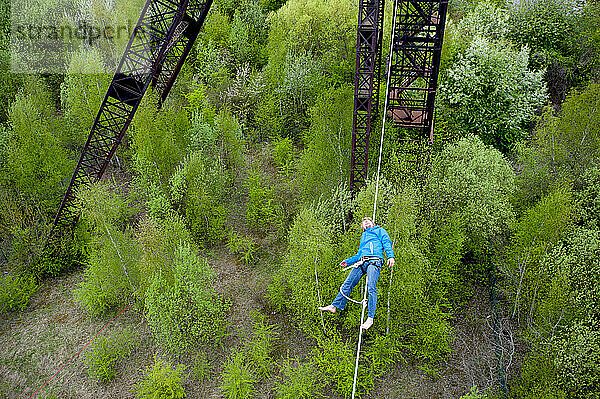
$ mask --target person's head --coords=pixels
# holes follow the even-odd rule
[[[369,228],[374,226],[373,220],[369,217],[364,217],[361,222],[361,227],[363,231]]]

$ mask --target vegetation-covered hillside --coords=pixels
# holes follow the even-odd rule
[[[158,94],[148,91],[103,181],[77,193],[82,214],[72,238],[63,242],[58,256],[43,249],[52,223],[112,75],[100,73],[103,60],[89,52],[70,54],[65,74],[21,74],[10,70],[10,1],[0,0],[0,398],[29,397],[91,340],[36,396],[43,398],[347,398],[351,396],[361,307],[350,303],[344,312],[322,315],[316,307],[330,303],[346,276],[337,265],[357,251],[361,219],[373,212],[381,119],[373,130],[370,149],[371,181],[354,196],[348,189],[352,131],[357,2],[338,0],[216,0],[167,101],[157,110]],[[389,232],[396,256],[394,269],[383,268],[377,287],[380,299],[374,325],[364,335],[357,391],[362,398],[598,398],[600,387],[600,45],[600,4],[593,0],[544,0],[500,1],[454,0],[450,1],[437,95],[434,138],[428,163],[418,172],[401,142],[402,129],[386,126],[376,222]],[[47,10],[71,3],[87,18],[105,23],[138,15],[141,3],[129,0],[73,2],[39,0],[31,10]],[[386,1],[386,33],[391,31],[392,1]],[[360,298],[360,284],[352,296]]]

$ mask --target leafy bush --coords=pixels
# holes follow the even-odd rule
[[[470,392],[467,394],[460,397],[460,399],[487,399],[487,395],[483,393],[480,393],[478,388],[477,385],[473,385],[475,386],[472,386]]]
[[[597,318],[591,322],[587,321],[582,321],[575,323],[569,328],[564,336],[558,339],[553,342],[556,354],[554,361],[560,381],[562,387],[570,393],[572,397],[583,398],[598,398],[600,383],[600,376],[597,371],[600,367],[600,330],[598,327]]]
[[[596,229],[600,228],[600,167],[592,167],[594,168],[587,169],[582,178],[583,182],[581,191],[577,192],[576,194],[581,214],[581,223],[588,228],[592,229]]]
[[[251,336],[244,340],[243,347],[232,352],[222,373],[223,384],[220,388],[224,393],[227,398],[250,398],[254,396],[255,392],[255,384],[264,379],[270,378],[274,363],[270,353],[273,351],[273,344],[278,334],[275,330],[275,326],[270,324],[266,323],[266,317],[260,313],[252,313],[253,321],[253,330]]]
[[[311,0],[294,0],[287,2],[275,12],[269,15],[267,20],[270,25],[268,42],[269,68],[279,77],[288,54],[312,53],[322,61],[325,69],[331,73],[333,82],[350,81],[354,58],[354,54],[356,5],[347,2],[336,0],[319,1]]]
[[[440,154],[434,159],[432,171],[427,182],[425,198],[434,226],[443,226],[452,216],[461,222],[467,235],[466,248],[479,254],[487,246],[490,239],[507,231],[514,215],[510,199],[515,189],[513,172],[508,162],[499,151],[484,144],[481,139],[475,136],[469,136],[453,144],[448,144]]]
[[[4,311],[17,309],[22,310],[28,305],[31,297],[39,288],[37,279],[32,273],[28,273],[16,276],[8,274],[7,275],[3,275],[0,281],[0,314],[4,313]]]
[[[7,158],[2,173],[6,178],[25,199],[36,202],[43,212],[53,212],[58,209],[64,188],[61,183],[67,179],[74,169],[74,157],[64,145],[65,139],[64,134],[69,130],[64,128],[64,120],[55,114],[55,108],[50,91],[41,78],[37,77],[32,77],[25,80],[25,84],[13,100],[9,113],[9,120],[11,131],[10,139],[7,145]]]
[[[2,210],[0,214],[0,240],[2,244],[2,255],[11,267],[11,271],[14,275],[29,272],[37,274],[36,263],[42,253],[50,226],[50,222],[45,211],[34,202],[29,200],[12,188],[4,186],[0,190],[0,206]]]
[[[200,152],[192,152],[170,178],[170,200],[173,208],[184,214],[194,236],[204,245],[212,244],[225,238],[227,233],[225,226],[228,212],[222,202],[228,190],[230,181],[219,161],[210,155],[204,155]]]
[[[160,109],[156,108],[156,96],[149,94],[144,100],[136,112],[135,117],[129,130],[131,138],[131,155],[135,172],[143,187],[149,189],[152,184],[160,184],[163,189],[169,176],[171,176],[182,159],[186,149],[189,145],[189,137],[187,133],[190,125],[185,110],[172,107],[164,106]]]
[[[315,269],[317,269],[321,298],[326,301],[333,299],[337,293],[343,277],[334,269],[339,261],[335,261],[333,236],[331,227],[319,212],[309,206],[298,214],[289,232],[289,243],[283,266],[273,278],[269,295],[275,307],[289,309],[307,333],[316,335],[320,334],[320,317],[316,308],[319,304],[315,280]]]
[[[490,1],[482,1],[476,3],[473,9],[464,16],[458,23],[458,29],[461,33],[461,38],[465,41],[464,44],[468,45],[469,41],[478,36],[484,37],[493,40],[500,40],[504,38],[509,28],[508,22],[509,16],[506,11]]]
[[[600,84],[590,84],[586,88],[573,91],[562,105],[561,111],[557,116],[553,116],[551,112],[547,112],[537,126],[535,137],[529,147],[523,148],[520,152],[520,161],[524,164],[518,180],[521,190],[520,198],[522,202],[530,203],[547,194],[561,184],[563,180],[574,181],[576,189],[582,185],[582,177],[586,170],[594,166],[600,157],[600,116],[598,112],[591,112],[589,107],[593,104],[600,104]]]
[[[543,317],[538,317],[537,309],[544,304],[544,294],[545,284],[550,283],[548,288],[552,288],[552,283],[559,284],[562,273],[555,273],[543,266],[542,260],[560,240],[564,238],[572,228],[573,222],[573,214],[572,195],[569,188],[562,188],[556,190],[541,200],[533,207],[527,210],[514,226],[508,256],[507,263],[503,269],[506,280],[507,295],[513,304],[512,314],[524,321],[521,317],[527,317],[527,325],[539,333],[544,330],[548,321],[544,321]],[[560,303],[556,309],[560,312]]]
[[[214,291],[214,287],[212,282],[213,274],[206,261],[193,253],[189,245],[179,245],[175,255],[175,271],[171,282],[160,271],[155,274],[151,284],[146,293],[145,304],[147,310],[146,317],[156,339],[164,348],[176,355],[188,352],[197,345],[218,342],[224,333],[225,321],[222,313],[226,310],[220,299]]]
[[[268,379],[271,375],[274,362],[270,355],[273,350],[273,344],[279,334],[275,331],[275,326],[266,323],[266,317],[260,313],[253,314],[253,327],[252,336],[246,341],[245,346],[248,354],[249,362],[253,369],[255,374],[258,379]]]
[[[140,399],[181,399],[185,397],[185,393],[182,384],[184,378],[185,365],[179,365],[174,369],[172,364],[155,356],[154,364],[148,367],[142,379],[136,386],[136,397]]]
[[[302,182],[302,189],[303,199],[312,200],[322,195],[326,198],[340,185],[348,181],[349,161],[346,150],[351,145],[353,100],[352,93],[352,86],[344,85],[338,88],[332,88],[323,92],[316,103],[309,111],[311,124],[309,129],[305,131],[303,139],[305,148],[301,155],[299,170]]]
[[[460,135],[471,134],[479,136],[486,144],[494,146],[504,152],[510,150],[513,144],[525,138],[527,124],[534,120],[534,111],[546,102],[545,88],[542,80],[543,71],[536,72],[528,69],[529,53],[527,47],[518,52],[505,43],[491,41],[482,37],[476,37],[464,52],[459,55],[457,60],[440,81],[439,96],[441,119],[447,119],[454,130]]]
[[[271,143],[272,147],[274,161],[280,172],[288,176],[292,167],[292,162],[294,158],[294,150],[292,140],[289,138],[282,138],[275,140]]]
[[[89,265],[85,272],[85,279],[75,290],[75,296],[80,304],[93,314],[102,314],[125,303],[130,296],[138,295],[138,288],[140,284],[140,250],[135,239],[133,229],[127,226],[129,210],[127,199],[116,193],[108,191],[107,185],[97,184],[81,190],[78,196],[82,213],[81,221],[91,230],[91,242],[89,246]]]
[[[217,133],[219,154],[220,161],[226,166],[232,176],[238,170],[244,166],[244,153],[246,148],[246,144],[243,135],[242,127],[234,115],[225,110],[220,112],[215,119],[214,129]]]
[[[330,338],[322,337],[317,337],[317,345],[313,350],[311,355],[313,364],[324,382],[327,382],[333,390],[344,396],[351,392],[354,379],[354,371],[355,363],[353,346],[349,340],[344,342],[338,334],[333,334]],[[373,388],[374,383],[373,374],[361,364],[359,364],[359,377],[357,381],[357,391],[359,395]]]
[[[319,392],[322,388],[324,382],[317,372],[312,362],[299,363],[295,366],[289,358],[284,360],[282,368],[283,377],[278,382],[275,390],[277,399],[311,399],[315,397],[325,397]]]
[[[258,248],[251,236],[243,234],[238,233],[231,229],[228,233],[228,246],[231,253],[239,254],[246,265],[252,264],[255,260],[255,254]]]
[[[145,294],[151,283],[155,274],[159,274],[169,282],[173,282],[175,273],[175,260],[177,257],[178,247],[182,245],[189,246],[193,252],[197,252],[197,246],[194,245],[192,237],[188,229],[186,228],[184,219],[176,213],[172,212],[163,219],[144,218],[140,220],[136,234],[136,239],[140,252],[140,292]]]
[[[273,189],[265,183],[263,174],[259,172],[251,172],[243,184],[246,189],[248,201],[247,204],[246,219],[249,226],[255,229],[266,229],[274,224],[275,208],[273,194]]]
[[[244,399],[253,398],[255,392],[254,385],[257,381],[250,366],[245,361],[245,354],[241,351],[237,351],[232,354],[225,366],[222,376],[223,380],[223,384],[220,388],[223,392],[226,398],[231,399]]]
[[[117,373],[117,368],[120,361],[126,358],[130,355],[135,344],[132,329],[125,329],[107,336],[101,336],[92,344],[87,352],[85,357],[88,368],[88,373],[90,378],[94,378],[104,382],[112,380]]]
[[[552,56],[567,55],[573,48],[575,14],[572,2],[563,0],[531,0],[521,3],[511,3],[509,11],[509,37],[520,45],[527,45],[535,51],[547,53],[540,56],[542,65],[546,57]]]
[[[509,397],[516,399],[565,399],[568,397],[565,391],[560,388],[556,368],[552,359],[548,353],[534,349],[524,360],[521,366],[519,378],[510,385]]]

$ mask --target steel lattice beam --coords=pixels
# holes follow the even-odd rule
[[[433,115],[443,37],[447,10],[447,0],[400,0],[398,4],[398,10],[396,22],[395,42],[392,50],[392,58],[390,74],[390,86],[387,93],[389,104],[389,110],[388,115],[392,117],[395,125],[403,128],[419,130],[418,136],[433,141]]]
[[[387,98],[389,103],[388,116],[392,118],[394,125],[416,131],[406,141],[412,141],[416,135],[418,141],[425,138],[432,142],[433,128],[433,112],[439,69],[441,50],[447,10],[447,0],[395,0],[397,8],[390,74],[390,84],[387,88]],[[376,113],[378,92],[374,88],[378,82],[373,82],[374,73],[368,67],[377,65],[373,61],[380,49],[381,37],[381,25],[383,17],[383,0],[379,2],[361,1],[360,5],[357,47],[353,129],[350,185],[353,191],[363,186],[367,177],[368,163],[368,149],[372,118]],[[378,44],[374,45],[363,32],[372,26],[369,19],[364,23],[365,17],[375,14],[375,9],[380,10]],[[414,148],[423,146],[407,143],[399,147]]]
[[[351,188],[354,191],[366,182],[367,172],[369,140],[371,125],[378,108],[381,55],[381,50],[383,26],[384,0],[361,0],[359,4],[359,15],[357,33],[355,80],[351,165],[350,174]]]
[[[77,189],[83,185],[88,185],[100,180],[131,122],[138,107],[146,91],[152,83],[161,93],[160,102],[166,98],[182,65],[194,42],[210,8],[213,0],[147,0],[143,10],[100,108],[64,198],[57,213],[50,236],[50,241],[59,237],[59,233],[71,228],[78,221],[79,213],[76,197]]]

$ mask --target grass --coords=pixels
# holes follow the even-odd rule
[[[93,318],[76,305],[71,291],[83,278],[81,270],[70,274],[46,280],[25,311],[0,315],[0,399],[7,399],[28,397],[54,373],[113,317]],[[275,258],[269,250],[260,253],[261,257],[256,265],[246,265],[227,253],[224,247],[215,247],[210,262],[217,275],[216,290],[231,300],[232,306],[228,318],[230,327],[222,348],[215,348],[184,359],[171,359],[174,363],[186,365],[188,371],[183,386],[188,398],[218,398],[222,396],[220,379],[227,354],[231,348],[240,347],[253,330],[251,312],[260,312],[267,316],[267,323],[274,324],[280,333],[273,344],[272,358],[274,362],[271,375],[255,385],[254,398],[272,398],[284,375],[285,364],[291,360],[296,363],[310,354],[314,343],[300,332],[287,314],[274,312],[265,299],[266,283]],[[473,380],[482,388],[489,386],[485,372],[493,360],[486,346],[491,344],[489,332],[485,329],[486,297],[483,293],[465,307],[462,314],[456,316],[455,326],[458,339],[454,345],[455,352],[439,368],[440,378],[432,378],[420,372],[418,363],[400,363],[393,366],[391,372],[375,381],[375,390],[368,396],[372,398],[400,398],[459,397],[468,392]],[[141,380],[143,370],[153,363],[155,354],[164,355],[155,345],[142,315],[131,308],[118,318],[112,328],[116,330],[131,328],[139,340],[131,355],[121,365],[113,380],[103,384],[88,377],[82,353],[42,390],[40,398],[82,399],[103,398],[135,399],[134,386]],[[342,396],[332,392],[324,392],[326,398],[338,399]]]

